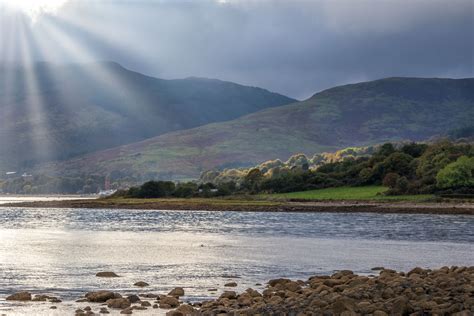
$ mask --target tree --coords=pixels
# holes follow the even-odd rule
[[[255,192],[259,191],[259,187],[264,177],[262,173],[258,168],[253,168],[255,169],[250,170],[246,176],[245,177],[244,182],[243,184],[245,188],[253,192]]]
[[[139,189],[138,193],[138,197],[143,198],[159,198],[169,196],[171,196],[175,189],[175,184],[170,181],[150,181],[143,184]]]
[[[409,182],[407,178],[405,177],[399,177],[396,184],[395,189],[399,194],[403,194],[407,193],[409,185]]]
[[[392,173],[396,173],[400,175],[410,177],[414,176],[414,171],[411,164],[413,157],[404,153],[396,152],[391,154],[383,161],[383,165],[385,174]]]
[[[442,169],[438,173],[436,177],[438,187],[443,189],[448,188],[474,187],[474,157],[461,156],[454,162],[447,165]]]
[[[384,177],[383,181],[383,185],[390,188],[391,189],[395,188],[400,177],[397,173],[389,173]]]

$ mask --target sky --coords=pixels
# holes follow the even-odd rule
[[[107,60],[118,62],[127,68],[153,76],[169,79],[193,76],[215,78],[264,88],[303,100],[319,91],[338,85],[395,76],[440,77],[462,78],[474,76],[474,0],[190,0],[0,0],[0,65],[41,61],[60,63],[75,63]]]

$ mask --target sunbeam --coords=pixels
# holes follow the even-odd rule
[[[24,84],[27,97],[25,98],[25,102],[28,108],[27,113],[30,125],[34,132],[35,137],[32,144],[32,150],[36,153],[34,156],[45,160],[52,157],[53,154],[51,150],[50,137],[51,129],[49,126],[48,120],[44,110],[45,105],[36,71],[36,66],[34,62],[32,51],[33,44],[26,25],[25,21],[21,21],[19,30],[21,59],[22,61],[21,66],[22,76],[24,79]]]

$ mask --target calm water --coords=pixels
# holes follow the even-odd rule
[[[289,213],[185,212],[178,211],[55,209],[20,209],[0,207],[0,313],[14,314],[31,313],[32,308],[50,315],[49,305],[32,304],[12,309],[12,305],[3,300],[7,294],[21,290],[59,295],[73,311],[77,305],[66,302],[80,298],[86,291],[100,289],[115,289],[123,293],[137,292],[132,283],[142,280],[152,284],[145,292],[164,292],[176,286],[184,286],[187,300],[199,300],[211,296],[207,290],[213,287],[222,290],[230,275],[238,277],[239,291],[275,277],[286,277],[304,279],[312,275],[330,273],[339,269],[350,269],[360,273],[370,273],[373,266],[383,266],[399,270],[408,270],[415,266],[436,267],[447,265],[474,265],[474,216],[369,214]],[[94,276],[97,271],[114,271],[123,277],[112,279],[99,279]]]

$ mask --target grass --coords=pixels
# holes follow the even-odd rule
[[[290,200],[288,199],[316,200],[356,200],[397,201],[425,201],[433,197],[430,195],[412,195],[388,196],[382,195],[388,188],[381,186],[366,186],[364,187],[343,187],[331,188],[307,191],[277,194],[269,194],[261,195],[262,198]]]

